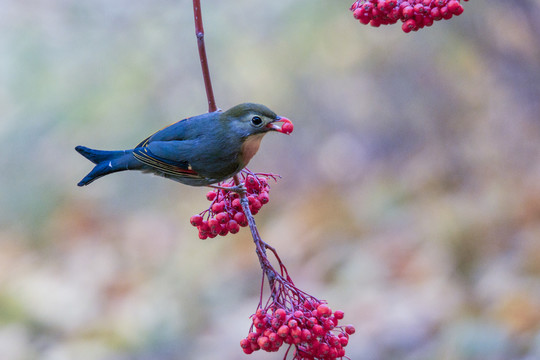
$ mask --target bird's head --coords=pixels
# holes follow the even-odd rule
[[[233,107],[223,113],[222,114],[222,118],[228,121],[230,125],[244,137],[248,137],[252,135],[264,134],[270,131],[275,131],[287,134],[291,134],[293,127],[291,121],[287,118],[278,116],[266,106],[252,103],[244,103]],[[277,125],[281,122],[281,126]]]

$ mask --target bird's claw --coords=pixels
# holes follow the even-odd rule
[[[235,186],[225,187],[227,186],[212,185],[208,185],[213,188],[222,190],[227,191],[231,191],[235,192],[239,194],[244,194],[248,191],[247,190],[243,183],[241,183]]]

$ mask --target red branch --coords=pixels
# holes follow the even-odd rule
[[[217,110],[217,108],[212,87],[207,58],[204,40],[204,30],[203,26],[201,9],[200,0],[193,0],[193,4],[195,25],[195,29],[197,40],[199,54],[200,60],[204,81],[208,102],[209,112],[213,112]]]

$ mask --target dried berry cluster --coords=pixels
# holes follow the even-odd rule
[[[450,19],[454,15],[459,15],[463,12],[463,8],[459,0],[357,0],[351,7],[354,17],[359,20],[362,24],[370,24],[376,27],[383,25],[394,24],[401,20],[403,22],[402,26],[402,30],[407,33],[411,31],[416,31],[426,26],[431,26],[434,21]]]
[[[216,189],[207,193],[207,198],[211,203],[210,207],[206,210],[190,218],[191,224],[199,229],[199,239],[215,238],[218,235],[224,236],[230,233],[234,234],[238,232],[240,228],[249,225],[243,210],[239,193],[223,189]],[[246,189],[246,193],[249,204],[250,211],[254,215],[261,209],[263,205],[269,202],[269,195],[270,187],[268,183],[269,178],[276,180],[277,175],[269,174],[258,174],[247,172],[242,172],[242,183]],[[220,184],[221,187],[226,188],[235,186],[234,181],[230,180],[229,182]]]
[[[259,308],[252,318],[252,330],[247,337],[241,340],[240,344],[246,354],[250,354],[260,349],[270,352],[276,351],[284,344],[297,347],[294,358],[299,360],[316,359],[333,359],[346,357],[344,347],[348,344],[349,336],[355,332],[353,325],[338,326],[338,321],[342,319],[345,314],[340,310],[333,312],[326,303],[315,301],[307,300],[293,312],[280,307],[273,306],[265,310]]]

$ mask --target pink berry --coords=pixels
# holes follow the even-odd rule
[[[312,332],[307,329],[303,329],[301,332],[301,337],[303,341],[307,341],[309,342],[313,336]]]
[[[215,233],[215,234],[219,233],[220,230],[221,232],[221,227],[218,220],[214,218],[212,218],[208,220],[208,225],[210,228],[211,233]]]
[[[278,336],[282,337],[283,338],[287,337],[289,333],[290,329],[287,325],[282,325],[278,330],[277,332]]]
[[[320,316],[327,317],[331,315],[332,314],[332,310],[325,304],[322,304],[317,307],[317,315]]]
[[[265,350],[269,348],[270,346],[271,345],[269,340],[268,337],[264,336],[262,336],[258,338],[257,343],[260,347],[261,349]]]
[[[224,211],[225,206],[224,202],[217,202],[213,204],[211,208],[214,213],[220,213]]]
[[[463,12],[463,8],[459,2],[460,1],[454,0],[452,0],[448,2],[447,6],[449,11],[453,14],[458,15],[462,13]]]
[[[404,22],[402,26],[402,30],[406,33],[408,33],[416,28],[416,24],[414,19],[410,19],[405,22]]]
[[[245,338],[240,341],[240,345],[243,349],[250,348],[251,348],[250,343],[250,341],[246,338]]]
[[[240,212],[237,212],[233,217],[233,218],[240,226],[244,227],[248,225],[247,219],[244,213]]]
[[[293,319],[288,322],[288,326],[292,329],[297,327],[298,326],[298,322],[295,320]]]
[[[256,333],[253,332],[249,333],[246,339],[250,342],[252,343],[256,343],[257,341],[257,339],[259,335]]]
[[[190,219],[190,223],[194,226],[200,226],[203,222],[203,217],[200,215],[193,215]]]
[[[402,12],[402,15],[404,19],[408,19],[412,17],[414,14],[414,8],[412,6],[408,6],[404,8]]]
[[[227,224],[227,229],[228,229],[230,233],[235,234],[239,232],[240,227],[238,223],[234,220],[230,220]]]
[[[287,313],[283,308],[279,308],[275,310],[274,315],[276,318],[283,322],[285,320]]]
[[[228,214],[229,213],[223,212],[216,214],[216,218],[220,224],[224,224],[228,222],[230,218]]]
[[[322,326],[317,324],[318,325],[314,325],[312,331],[315,335],[319,337],[319,336],[323,336],[325,332]]]
[[[264,191],[258,195],[258,199],[260,202],[260,203],[264,205],[265,204],[269,202],[269,197],[268,192]]]
[[[293,132],[294,126],[292,123],[293,122],[286,122],[282,125],[281,130],[281,132],[285,134],[289,134]]]

